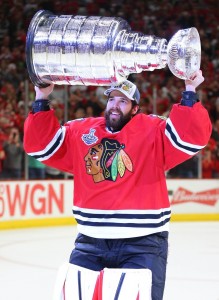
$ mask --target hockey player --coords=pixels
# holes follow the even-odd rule
[[[105,268],[148,269],[152,270],[152,300],[162,300],[165,282],[168,245],[168,228],[171,212],[165,177],[165,171],[190,158],[201,150],[208,142],[211,132],[211,123],[207,112],[198,99],[196,89],[204,80],[200,69],[191,79],[185,81],[186,88],[182,95],[181,103],[173,105],[169,117],[165,119],[154,115],[146,115],[139,112],[140,95],[136,86],[128,80],[119,85],[111,87],[104,92],[108,99],[104,117],[81,119],[68,122],[63,126],[60,125],[49,105],[48,96],[53,90],[53,84],[46,88],[35,87],[36,97],[32,110],[25,122],[24,131],[24,145],[26,153],[47,165],[69,173],[74,174],[74,190],[73,213],[78,225],[79,232],[69,262],[75,265],[95,271],[99,271]]]

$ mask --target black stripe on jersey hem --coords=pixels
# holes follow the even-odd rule
[[[76,218],[77,223],[81,225],[95,227],[122,227],[139,228],[157,228],[163,226],[170,221],[170,218],[168,218],[158,223],[124,223],[108,222],[97,222],[83,221]]]
[[[173,133],[171,128],[169,124],[167,122],[166,127],[167,131],[170,133],[171,137],[171,138],[178,147],[179,145],[179,147],[192,152],[195,153],[199,151],[201,149],[194,148],[180,144],[177,140],[177,139],[174,133]]]
[[[171,212],[171,210],[165,211],[158,214],[123,214],[119,213],[109,214],[100,214],[88,213],[82,212],[78,210],[73,210],[73,212],[74,216],[81,215],[79,216],[85,217],[90,219],[95,218],[110,219],[108,218],[125,219],[159,219],[164,216],[169,215]]]
[[[62,132],[61,132],[53,146],[46,152],[44,154],[38,155],[32,155],[32,157],[34,157],[36,159],[43,158],[50,155],[59,145],[61,141],[63,134]]]

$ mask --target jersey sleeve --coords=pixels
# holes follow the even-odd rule
[[[62,126],[59,123],[55,115],[53,110],[43,112],[39,112],[34,114],[30,113],[27,118],[24,125],[24,148],[27,154],[47,165],[58,169],[66,172],[73,173],[74,171],[73,167],[72,152],[73,150],[70,146],[74,139],[74,138],[71,134],[71,139],[69,139],[69,133],[70,129],[68,125]]]
[[[156,150],[160,159],[158,159],[158,163],[162,166],[164,165],[166,170],[170,169],[197,154],[200,150],[204,148],[208,142],[212,131],[212,126],[207,110],[202,106],[200,102],[197,102],[193,107],[189,107],[178,104],[173,105],[172,109],[169,116],[166,121],[160,123],[157,136],[157,140],[156,144],[157,146]]]

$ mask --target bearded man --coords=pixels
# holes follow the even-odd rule
[[[163,118],[153,115],[146,115],[139,112],[140,98],[139,90],[135,84],[127,80],[120,84],[112,86],[104,92],[108,99],[104,117],[88,118],[71,121],[61,127],[55,116],[54,111],[50,109],[48,97],[53,90],[53,84],[45,88],[35,87],[36,97],[32,110],[26,120],[24,128],[24,146],[27,154],[49,166],[74,174],[74,188],[73,213],[78,225],[78,235],[75,241],[75,245],[68,262],[73,265],[95,271],[100,271],[105,268],[126,269],[151,269],[152,277],[151,300],[162,300],[165,285],[167,257],[168,249],[168,234],[171,211],[166,183],[165,172],[195,155],[207,144],[211,134],[211,122],[206,110],[198,99],[196,89],[204,80],[200,70],[189,80],[185,80],[185,88],[180,103],[173,105],[168,118]],[[118,295],[122,284],[122,279],[117,290]]]

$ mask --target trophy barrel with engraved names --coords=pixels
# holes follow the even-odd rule
[[[28,72],[31,80],[34,85],[41,87],[46,87],[52,82],[59,85],[89,85],[106,86],[117,83],[123,82],[130,74],[164,68],[168,65],[171,72],[176,76],[182,79],[190,78],[200,67],[201,55],[201,48],[199,35],[197,29],[193,27],[191,28],[180,30],[171,38],[169,42],[165,39],[132,31],[128,23],[123,19],[119,17],[83,16],[75,15],[63,15],[57,16],[48,11],[41,10],[36,13],[31,21],[27,34],[26,43],[26,60]]]

